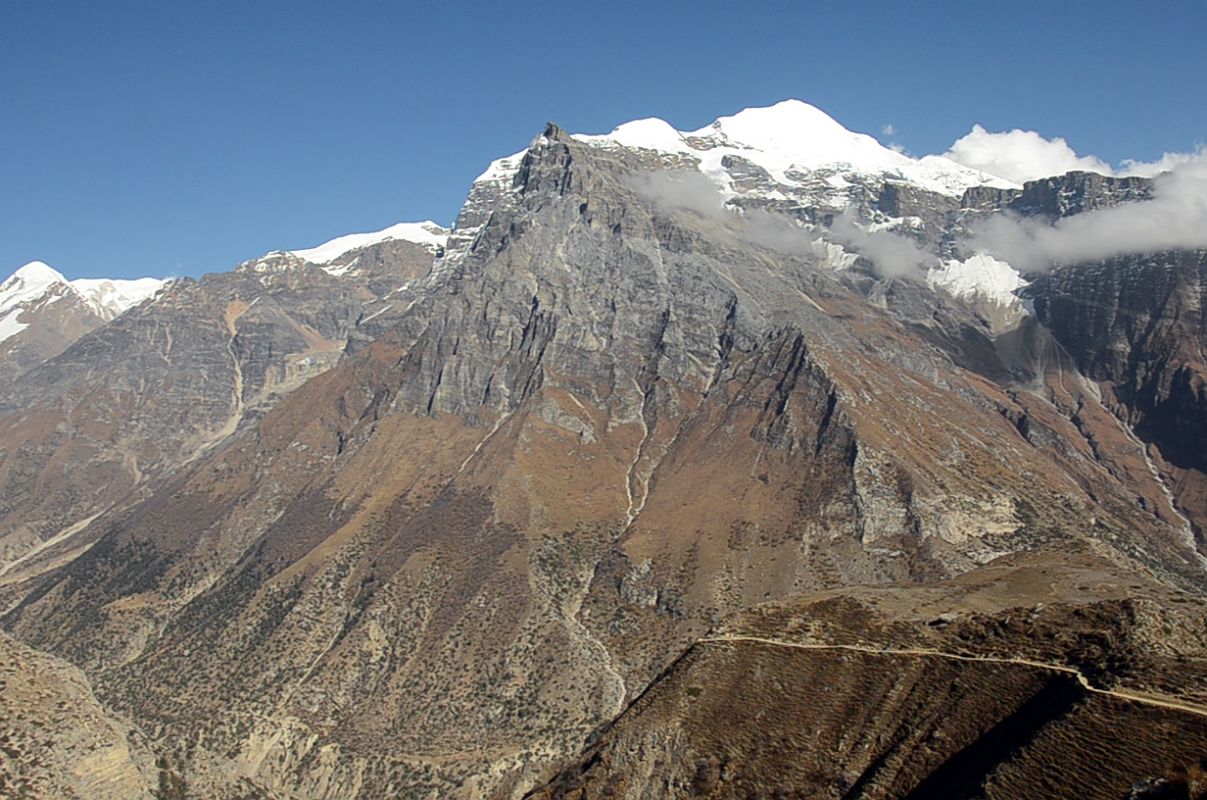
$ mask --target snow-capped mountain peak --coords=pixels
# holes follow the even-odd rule
[[[748,108],[730,116],[725,116],[696,131],[681,132],[663,120],[652,118],[625,123],[606,135],[576,135],[579,140],[599,147],[618,146],[693,157],[698,160],[700,170],[724,185],[726,181],[722,160],[727,156],[739,157],[766,170],[778,184],[789,186],[799,182],[792,176],[803,171],[865,176],[906,181],[928,190],[955,197],[971,186],[986,185],[1004,188],[1017,188],[1016,184],[937,156],[916,159],[880,144],[874,137],[848,130],[822,110],[799,100],[791,99],[766,107]]]
[[[57,284],[68,284],[66,277],[42,261],[32,261],[18,269],[0,285],[0,313],[7,311],[19,304],[41,297],[51,287]]]
[[[39,259],[28,263],[14,271],[5,284],[14,279],[51,282],[56,281],[65,281],[64,276],[52,267]]]
[[[688,135],[701,138],[712,136],[718,141],[758,151],[797,166],[812,168],[843,163],[869,170],[898,168],[910,162],[908,157],[884,147],[871,136],[849,131],[820,109],[798,100],[786,100],[769,107],[748,108],[731,116],[722,117],[710,125]]]
[[[21,267],[0,284],[0,341],[8,339],[28,327],[28,322],[24,318],[27,311],[54,301],[64,296],[74,296],[75,292],[62,274],[43,262],[33,261]]]
[[[16,271],[0,284],[0,314],[6,314],[21,305],[27,304],[45,296],[52,287],[60,285],[70,287],[68,280],[49,264],[39,261],[32,261]]]
[[[34,313],[50,303],[69,298],[73,298],[102,320],[108,321],[154,294],[167,282],[156,278],[143,278],[131,280],[111,279],[79,279],[71,281],[43,261],[33,261],[21,267],[0,284],[0,341],[9,338],[28,327],[26,312]]]

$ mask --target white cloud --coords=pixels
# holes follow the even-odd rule
[[[936,257],[922,249],[918,244],[906,237],[890,231],[867,231],[860,227],[849,210],[834,218],[829,231],[829,238],[848,249],[855,251],[872,263],[877,273],[884,277],[894,277],[920,274],[924,267],[936,262]]]
[[[722,219],[728,214],[718,185],[701,173],[693,170],[671,170],[645,173],[632,176],[628,180],[632,189],[651,203],[665,210],[685,210],[707,219]]]
[[[1017,129],[1006,132],[989,132],[978,124],[968,134],[954,142],[944,156],[958,163],[1018,183],[1077,170],[1096,172],[1110,176],[1115,172],[1109,164],[1094,156],[1080,157],[1063,138],[1047,139],[1036,132]]]
[[[892,123],[886,123],[881,128],[881,144],[893,151],[899,154],[912,158],[906,148],[901,144],[893,139],[899,131]]]
[[[784,252],[795,253],[810,251],[817,242],[827,239],[863,256],[881,276],[889,277],[921,274],[925,267],[938,260],[908,237],[888,231],[867,231],[858,225],[853,215],[848,211],[836,216],[826,234],[819,238],[819,231],[802,228],[789,218],[775,213],[754,209],[742,211],[726,206],[719,187],[702,173],[689,171],[658,171],[631,176],[627,181],[633,191],[664,212],[688,212],[708,222],[713,235],[729,236]]]
[[[1117,168],[1095,155],[1079,156],[1063,138],[1047,139],[1037,132],[1016,129],[1005,132],[990,132],[978,124],[967,134],[953,143],[944,157],[966,166],[1019,183],[1062,174],[1075,170],[1095,172],[1107,176],[1130,176],[1153,177],[1198,158],[1201,153],[1167,153],[1151,163],[1125,158]]]
[[[966,244],[973,249],[988,253],[1022,270],[1045,270],[1057,264],[1072,264],[1103,259],[1118,255],[1177,249],[1207,248],[1207,150],[1192,156],[1170,155],[1150,164],[1129,163],[1128,170],[1156,171],[1165,166],[1172,166],[1171,170],[1154,178],[1152,199],[1077,214],[1052,223],[1010,215],[993,216],[976,228]]]
[[[1121,164],[1119,174],[1127,176],[1154,177],[1164,172],[1170,171],[1203,157],[1204,152],[1201,148],[1197,153],[1190,154],[1184,153],[1166,153],[1160,158],[1152,162],[1143,162],[1131,159],[1125,159]]]

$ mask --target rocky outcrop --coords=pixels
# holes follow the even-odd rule
[[[86,678],[77,668],[27,647],[0,633],[0,796],[15,798],[69,798],[81,800],[152,800],[160,781],[159,771],[142,734],[130,724],[106,712],[98,702]]]
[[[1007,207],[1022,194],[1020,189],[1008,189],[986,186],[969,187],[961,196],[960,208],[978,211],[998,211]]]
[[[913,222],[915,228],[928,232],[929,236],[937,240],[948,226],[950,217],[960,204],[957,199],[920,189],[903,182],[884,181],[876,202],[876,209],[888,218],[909,219]]]

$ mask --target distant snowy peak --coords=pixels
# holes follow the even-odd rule
[[[430,220],[421,222],[400,223],[375,232],[358,233],[341,236],[314,247],[300,250],[284,251],[307,262],[321,266],[330,264],[349,252],[380,243],[393,240],[407,241],[422,245],[433,251],[446,245],[450,231]],[[339,268],[333,268],[327,271],[337,274],[347,270]]]
[[[45,263],[37,261],[24,265],[0,285],[0,341],[4,341],[26,329],[29,324],[29,314],[66,296],[79,299],[77,294],[62,275]]]
[[[723,160],[728,156],[742,158],[764,169],[778,184],[793,185],[801,172],[824,172],[901,180],[941,194],[957,196],[972,186],[986,185],[1004,188],[1018,188],[1015,183],[934,155],[917,160],[880,144],[871,136],[850,131],[819,109],[799,100],[787,100],[769,107],[752,108],[724,117],[697,131],[680,132],[661,119],[646,119],[629,122],[604,135],[576,135],[579,140],[599,147],[618,146],[697,158],[700,170],[724,186],[727,181]]]
[[[34,261],[18,269],[0,285],[0,342],[29,327],[26,313],[35,313],[49,304],[65,299],[73,299],[85,306],[103,320],[108,321],[153,295],[167,282],[153,277],[130,280],[100,279],[81,279],[69,281],[58,271],[41,261]]]
[[[42,261],[34,261],[23,266],[16,271],[0,285],[0,313],[5,313],[16,307],[41,298],[46,295],[48,291],[57,286],[69,286],[69,283],[63,275]]]

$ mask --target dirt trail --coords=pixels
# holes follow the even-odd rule
[[[62,542],[84,529],[94,520],[107,510],[106,508],[78,521],[72,525],[63,529],[8,563],[0,566],[0,578],[22,565],[29,562],[41,553]]]
[[[1102,689],[1091,684],[1084,674],[1073,667],[1019,658],[965,655],[921,648],[885,648],[863,645],[795,643],[753,636],[716,636],[701,638],[698,642],[708,644],[739,643],[758,644],[806,650],[840,650],[875,655],[938,658],[960,661],[1010,664],[1071,674],[1087,692],[1166,709],[1207,717],[1207,708],[1174,700],[1166,700],[1121,690]]]

